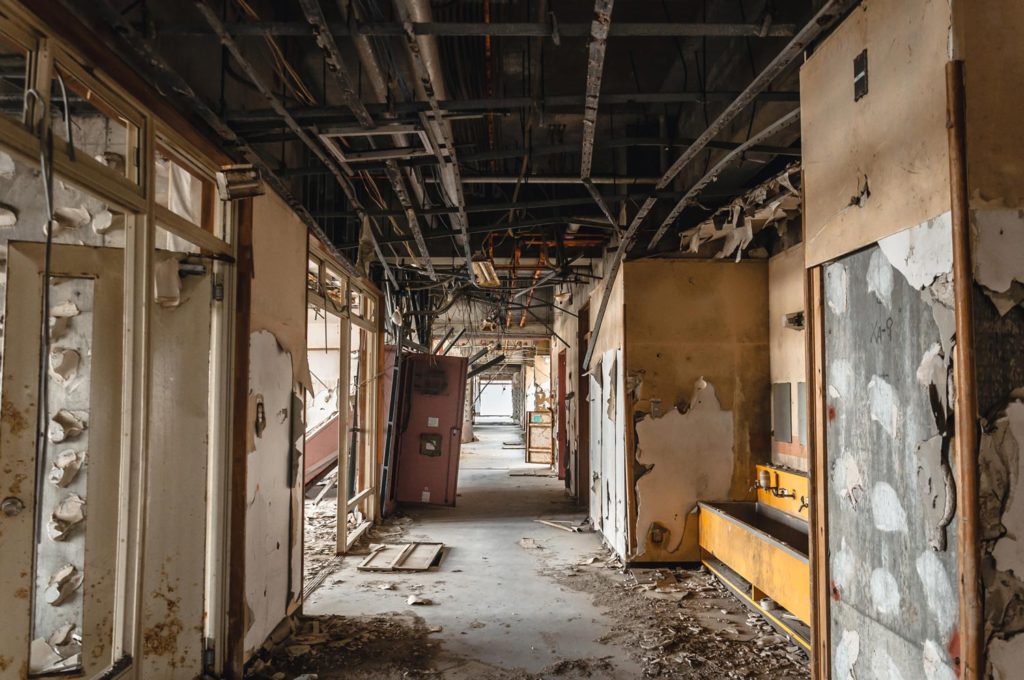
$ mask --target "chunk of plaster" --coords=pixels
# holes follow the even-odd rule
[[[91,220],[91,215],[85,208],[65,207],[55,209],[54,214],[55,220],[65,227],[70,228],[78,228],[83,227],[89,224]]]
[[[66,602],[81,585],[84,579],[80,571],[74,565],[66,564],[51,575],[44,595],[46,602],[52,606],[58,606]]]
[[[64,386],[71,382],[77,375],[81,357],[76,350],[68,348],[55,347],[51,349],[49,356],[49,373],[52,380],[59,385]]]
[[[106,234],[113,227],[114,217],[113,213],[107,209],[103,209],[96,213],[92,218],[91,225],[94,232],[101,235]]]
[[[4,206],[0,206],[0,228],[7,228],[14,227],[17,223],[18,219],[17,215],[17,211],[10,207]]]
[[[65,301],[50,308],[50,316],[58,318],[68,318],[76,316],[81,312],[75,303],[70,301]]]
[[[13,179],[16,169],[15,163],[12,157],[8,154],[4,152],[0,152],[0,178],[6,179],[8,180]]]
[[[48,536],[54,541],[64,541],[73,529],[85,519],[85,500],[76,494],[70,493],[63,498],[54,509],[47,527]]]
[[[173,258],[167,258],[156,263],[154,268],[155,290],[155,302],[164,307],[175,307],[179,305],[181,300],[181,279],[179,273],[179,262]]]
[[[59,487],[67,487],[74,481],[84,461],[85,453],[68,449],[59,453],[53,463],[48,476],[50,482]]]
[[[58,443],[78,436],[85,430],[86,426],[85,422],[72,412],[62,409],[51,419],[48,436],[51,442]]]

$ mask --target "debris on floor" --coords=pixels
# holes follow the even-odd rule
[[[589,593],[616,619],[616,629],[602,638],[602,642],[621,645],[640,663],[645,677],[677,678],[708,680],[739,678],[809,678],[808,657],[801,647],[778,633],[764,619],[748,610],[708,571],[679,569],[624,569],[617,556],[591,555],[575,563],[550,570],[548,574],[570,588]]]
[[[534,520],[534,522],[554,528],[573,533],[582,533],[588,530],[589,526],[589,522],[585,519],[583,521],[575,520],[570,520],[548,519],[539,518]]]
[[[401,544],[371,544],[368,556],[359,564],[358,569],[362,571],[426,571],[440,564],[444,551],[444,544],[440,543],[413,542]]]
[[[336,616],[294,617],[287,618],[248,664],[245,678],[256,680],[294,679],[308,674],[320,680],[367,680],[380,678],[431,677],[430,662],[438,651],[439,642],[429,639],[431,628],[419,617],[395,613],[377,616],[349,617]]]

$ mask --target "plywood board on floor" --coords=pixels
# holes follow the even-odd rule
[[[425,571],[439,563],[444,547],[443,543],[422,543],[417,542],[402,544],[388,544],[376,546],[357,568],[362,571]]]

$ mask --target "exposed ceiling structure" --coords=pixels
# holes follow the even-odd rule
[[[486,332],[484,320],[507,332],[534,323],[550,330],[553,287],[592,280],[591,261],[610,255],[611,275],[624,257],[690,253],[708,257],[691,231],[700,224],[736,222],[727,206],[800,160],[796,63],[850,3],[836,0],[618,0],[229,0],[165,3],[142,0],[62,0],[75,15],[110,36],[111,47],[148,76],[167,97],[260,170],[268,184],[287,198],[315,233],[354,262],[374,261],[373,276],[385,286],[429,291],[421,306],[399,307],[437,312],[454,300],[491,305],[473,329]]]

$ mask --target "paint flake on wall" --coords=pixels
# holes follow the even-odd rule
[[[661,418],[645,417],[637,423],[637,462],[649,470],[636,482],[637,510],[637,557],[653,550],[666,557],[685,547],[684,540],[688,515],[699,500],[728,500],[734,465],[733,412],[722,409],[713,386],[702,379],[695,384],[689,410],[684,413],[672,408]],[[696,535],[687,538],[696,541]]]
[[[975,281],[985,289],[985,293],[995,305],[1002,317],[1024,300],[1024,211],[1007,209],[973,210],[972,215]]]
[[[887,237],[878,242],[879,247],[892,266],[902,273],[909,284],[919,291],[930,285],[939,277],[952,271],[951,213],[947,213]]]

